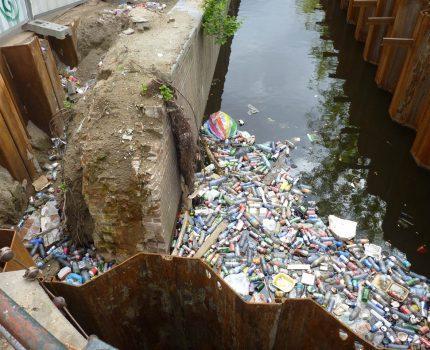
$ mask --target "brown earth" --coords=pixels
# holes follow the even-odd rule
[[[13,179],[7,170],[0,166],[0,227],[8,227],[16,225],[20,219],[27,206],[28,201],[25,189],[22,185]]]
[[[185,14],[177,14],[173,23],[168,23],[169,16],[165,13],[156,13],[141,9],[133,10],[136,15],[150,19],[151,30],[127,36],[120,32],[132,25],[128,16],[114,16],[105,12],[113,6],[95,1],[79,9],[78,45],[79,55],[82,60],[78,67],[77,76],[83,82],[89,79],[97,78],[96,85],[78,101],[74,108],[74,115],[68,127],[68,145],[64,160],[64,181],[67,187],[67,213],[69,231],[76,240],[83,242],[94,241],[99,250],[115,255],[120,258],[142,250],[167,252],[170,240],[162,230],[160,200],[164,190],[171,194],[173,206],[181,190],[163,188],[165,179],[179,176],[174,151],[168,150],[176,145],[168,144],[172,127],[162,99],[157,93],[142,94],[142,86],[147,85],[155,78],[167,76],[176,60],[192,26]],[[65,23],[74,17],[70,13],[59,21]],[[187,154],[193,154],[193,144],[185,142],[190,148]],[[161,161],[172,166],[160,166]],[[187,128],[186,124],[179,129]],[[177,25],[182,21],[185,25]]]
[[[27,207],[28,201],[27,194],[24,186],[18,182],[14,180],[6,169],[0,166],[0,227],[9,227],[17,225]],[[38,163],[42,165],[48,161],[48,153],[51,148],[51,142],[49,136],[38,128],[31,122],[27,126],[27,130],[30,137],[30,142]]]
[[[172,187],[179,175],[178,162],[186,181],[190,184],[195,145],[188,121],[195,117],[183,114],[181,107],[171,104],[169,113],[160,95],[155,90],[142,95],[142,86],[155,80],[166,81],[198,19],[182,11],[173,13],[173,20],[167,12],[177,1],[168,1],[164,12],[154,12],[139,8],[132,11],[133,16],[142,16],[150,20],[151,29],[139,33],[127,14],[115,15],[109,12],[118,6],[107,2],[93,0],[68,12],[54,21],[58,23],[69,23],[78,19],[78,53],[80,60],[76,75],[82,86],[92,78],[96,83],[75,105],[67,127],[68,143],[63,162],[64,175],[58,180],[66,184],[66,211],[68,228],[75,240],[82,243],[94,241],[99,249],[120,259],[138,251],[168,252],[171,234],[163,231],[162,222],[166,212],[172,213],[172,209],[160,208],[160,202],[166,203],[176,211],[181,189]],[[13,181],[5,169],[0,169],[0,225],[16,225],[27,206],[27,197],[21,185]],[[31,124],[28,129],[37,158],[41,164],[45,163],[50,147],[49,138]],[[121,32],[130,27],[135,28],[135,34],[126,36]],[[177,161],[176,152],[185,155]],[[172,138],[172,128],[176,137]]]
[[[49,154],[48,154],[52,147],[51,139],[45,132],[40,129],[33,123],[30,120],[27,125],[27,131],[30,137],[30,143],[32,147],[33,151],[38,162],[41,167],[44,163],[48,163],[48,158]]]

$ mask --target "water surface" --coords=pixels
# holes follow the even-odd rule
[[[357,221],[359,234],[379,244],[385,239],[407,254],[417,272],[430,275],[429,254],[419,254],[416,249],[424,244],[429,245],[430,232],[427,217],[430,213],[430,173],[417,167],[409,152],[415,133],[391,121],[388,112],[391,94],[377,88],[374,82],[376,67],[363,61],[362,56],[363,45],[354,40],[354,27],[345,23],[345,12],[340,10],[336,1],[324,0],[242,0],[239,9],[239,16],[243,21],[243,25],[230,43],[222,48],[207,109],[207,114],[221,109],[235,118],[245,120],[244,129],[257,136],[259,142],[271,140],[300,138],[297,149],[293,153],[294,162],[304,171],[303,178],[318,194],[320,213],[324,215],[332,214]],[[255,106],[261,112],[248,116],[248,104]]]

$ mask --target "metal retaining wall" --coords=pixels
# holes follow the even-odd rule
[[[371,345],[359,337],[334,317],[310,299],[290,299],[283,303],[255,304],[245,302],[216,274],[201,260],[194,258],[186,258],[140,253],[92,281],[79,287],[70,286],[64,283],[45,281],[44,283],[55,295],[65,297],[69,309],[86,331],[95,334],[105,341],[121,349],[322,349],[375,349]],[[338,336],[341,329],[346,334],[346,338]]]
[[[416,130],[417,134],[411,152],[417,164],[430,170],[430,129],[429,125],[430,99],[430,0],[327,0],[324,2],[337,5],[342,9],[347,9],[346,18],[348,22],[356,25],[355,35],[357,40],[365,41],[363,56],[365,60],[378,66],[375,78],[376,83],[379,87],[392,93],[393,97],[389,111],[391,118],[397,122]]]

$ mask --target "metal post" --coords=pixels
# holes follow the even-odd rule
[[[0,289],[0,323],[15,340],[25,348],[29,350],[67,350],[66,346],[62,343],[50,333],[3,291]]]

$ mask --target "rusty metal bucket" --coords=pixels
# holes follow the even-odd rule
[[[360,343],[363,349],[373,349],[374,347],[356,335],[312,300],[304,299],[296,300],[292,299],[280,304],[253,304],[245,302],[217,275],[202,260],[141,253],[133,257],[92,281],[81,286],[77,287],[54,281],[44,281],[45,285],[55,294],[65,297],[70,310],[87,332],[95,334],[105,341],[121,349],[352,349]],[[339,335],[340,329],[348,336],[343,340]]]

